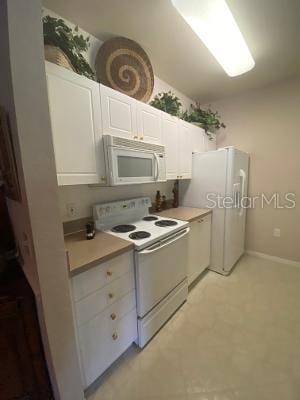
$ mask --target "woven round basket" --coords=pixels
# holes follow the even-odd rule
[[[149,58],[145,52],[138,43],[129,39],[120,37],[107,40],[100,48],[97,55],[95,67],[98,79],[103,84],[137,99],[146,102],[149,100],[152,94],[154,85],[154,76],[152,66]]]
[[[48,61],[63,67],[70,70],[74,71],[74,69],[69,59],[63,51],[58,47],[50,45],[45,45],[44,48],[45,59]]]

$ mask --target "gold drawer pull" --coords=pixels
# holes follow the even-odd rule
[[[113,293],[109,293],[108,296],[110,299],[114,298],[114,294]]]
[[[110,316],[111,319],[114,320],[116,319],[116,314],[114,313],[113,312]]]
[[[138,139],[138,135],[137,137],[135,134],[134,139]]]
[[[140,137],[140,140],[144,140],[144,137]]]
[[[107,276],[112,276],[113,275],[112,271],[107,270],[109,271],[107,271]]]
[[[112,337],[114,341],[118,339],[118,334],[117,333],[113,333],[112,336]]]
[[[205,220],[201,219],[197,221],[199,222],[197,223],[201,223]]]

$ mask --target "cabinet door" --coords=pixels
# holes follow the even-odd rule
[[[103,124],[103,134],[112,134],[118,136],[130,138],[137,138],[137,116],[136,112],[137,104],[136,100],[124,94],[100,84],[102,118]]]
[[[211,232],[211,214],[206,216],[198,219],[190,224],[190,231],[188,243],[188,283],[190,284],[209,266],[210,262],[210,254]]]
[[[161,123],[162,115],[161,111],[142,102],[137,102],[137,113],[138,135],[139,139],[160,144],[162,141],[162,130]]]
[[[165,145],[166,153],[166,174],[167,180],[178,179],[179,177],[178,147],[179,130],[178,127],[178,118],[172,117],[165,113],[162,113],[162,132],[163,144]]]
[[[191,179],[192,175],[192,152],[193,130],[191,124],[183,122],[184,121],[179,121],[179,134],[178,145],[179,153],[178,151],[179,169],[179,177],[182,179]]]
[[[66,69],[47,62],[46,67],[48,90],[49,104],[52,128],[58,183],[60,185],[88,184],[101,183],[101,177],[105,182],[105,169],[103,145],[101,139],[101,118],[100,103],[99,84]]]
[[[85,379],[85,388],[98,378],[137,338],[137,322],[136,309],[133,309],[119,320],[114,323],[108,324],[105,318],[107,314],[103,313],[98,315],[93,319],[79,328],[79,344],[81,357]]]
[[[192,124],[191,123],[192,141],[192,152],[203,152],[205,151],[204,142],[204,137],[205,133],[203,129],[199,127]]]

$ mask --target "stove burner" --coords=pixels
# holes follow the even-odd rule
[[[162,227],[165,227],[174,226],[178,224],[178,222],[171,220],[161,220],[156,222],[155,221],[155,225]]]
[[[131,233],[129,236],[129,238],[136,240],[144,239],[149,237],[152,235],[148,232],[144,231],[138,231]]]
[[[133,225],[118,225],[116,226],[111,229],[113,232],[124,233],[132,231],[136,229],[137,228]]]
[[[158,220],[158,217],[152,216],[146,216],[142,219],[145,221],[153,221]]]

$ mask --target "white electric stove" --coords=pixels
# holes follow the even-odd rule
[[[138,344],[142,348],[160,328],[180,306],[186,300],[188,291],[187,278],[187,236],[189,232],[188,222],[148,214],[151,203],[150,198],[146,197],[95,205],[93,209],[95,224],[97,229],[134,243],[135,253],[136,288],[137,298],[138,330],[139,331]]]

